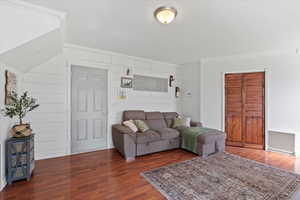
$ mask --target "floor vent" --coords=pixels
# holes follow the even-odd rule
[[[268,150],[282,152],[282,153],[295,154],[295,135],[294,133],[290,133],[275,131],[269,131],[269,139]]]

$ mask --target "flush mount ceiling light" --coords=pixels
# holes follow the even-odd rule
[[[155,10],[154,15],[156,19],[160,22],[164,24],[168,24],[172,22],[175,18],[177,14],[177,10],[175,8],[169,7],[159,7],[159,8]]]

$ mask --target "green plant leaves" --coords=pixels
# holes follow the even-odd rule
[[[4,113],[4,115],[11,118],[16,117],[20,118],[19,119],[19,123],[22,124],[22,121],[24,117],[25,117],[27,113],[32,111],[38,107],[39,107],[39,104],[35,103],[37,102],[37,100],[29,96],[27,91],[26,90],[19,98],[17,94],[18,93],[13,92],[10,98],[11,98],[12,103],[10,105],[6,105],[4,109],[0,110]]]

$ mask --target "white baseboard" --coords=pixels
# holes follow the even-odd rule
[[[5,178],[1,180],[0,191],[2,191],[5,187],[7,184],[6,179]]]
[[[277,152],[291,155],[295,156],[297,154],[294,152],[292,152],[280,149],[276,148],[268,147],[268,151]]]
[[[36,157],[35,160],[42,160],[54,158],[63,157],[69,155],[64,152],[57,152],[59,153],[47,154],[49,153],[43,154],[39,154],[37,153],[35,157]]]

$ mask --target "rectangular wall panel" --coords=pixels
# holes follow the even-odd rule
[[[294,154],[295,152],[295,134],[291,133],[282,132],[276,131],[269,131],[269,140],[268,145],[270,150],[278,151],[286,153]]]
[[[88,129],[87,124],[88,123],[87,120],[83,119],[79,120],[77,120],[77,128],[76,132],[77,140],[85,140],[89,139],[87,138],[88,134],[88,130],[86,129]]]
[[[145,91],[162,92],[168,92],[168,79],[164,78],[151,77],[149,76],[134,75],[133,82],[133,90]]]

